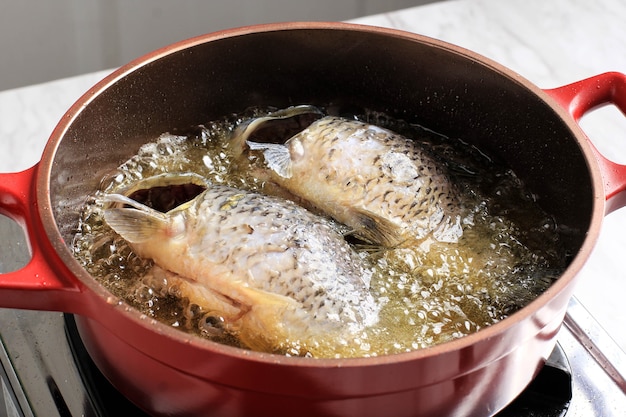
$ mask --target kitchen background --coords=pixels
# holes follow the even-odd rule
[[[0,0],[0,91],[93,71],[117,67],[152,50],[186,38],[218,30],[250,24],[302,20],[344,20],[434,2],[435,0],[207,0],[23,0],[18,1]]]

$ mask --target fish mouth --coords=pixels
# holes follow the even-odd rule
[[[304,130],[317,120],[325,116],[324,112],[320,109],[314,106],[308,105],[299,105],[276,111],[262,117],[252,119],[242,125],[240,130],[246,141],[261,143],[283,144],[291,138]]]
[[[189,183],[191,184],[177,184],[161,186],[155,186],[150,188],[137,190],[129,195],[129,198],[147,206],[159,212],[166,213],[192,200],[204,191],[207,188],[198,185]]]
[[[162,174],[146,178],[137,182],[131,187],[114,191],[139,203],[162,213],[166,213],[192,200],[206,190],[209,185],[208,181],[197,174],[185,173],[179,174]]]

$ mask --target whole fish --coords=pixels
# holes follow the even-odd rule
[[[370,271],[364,261],[327,219],[316,215],[292,202],[283,199],[209,183],[208,188],[192,200],[163,214],[121,194],[110,194],[105,199],[104,219],[109,226],[126,240],[137,255],[154,261],[157,266],[169,272],[168,277],[181,295],[222,319],[226,329],[251,349],[272,352],[304,352],[313,356],[329,354],[316,351],[319,344],[338,345],[337,339],[347,340],[378,321],[378,306],[369,291]]]
[[[303,199],[318,209],[352,228],[355,235],[368,242],[388,247],[429,244],[434,240],[442,242],[457,242],[463,232],[457,197],[443,166],[411,140],[386,129],[359,121],[331,116],[322,116],[318,108],[303,105],[281,110],[264,117],[249,120],[238,126],[231,139],[232,152],[240,159],[247,158],[254,163],[260,150],[264,161],[260,175],[286,189],[298,198]],[[279,122],[284,125],[286,120],[308,114],[318,115],[317,119],[286,140],[280,136],[286,130],[280,128],[272,138],[272,124]]]

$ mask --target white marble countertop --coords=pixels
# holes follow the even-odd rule
[[[401,29],[440,39],[473,50],[510,68],[542,88],[556,87],[607,71],[626,72],[626,3],[619,0],[452,0],[353,20],[353,22]],[[110,71],[103,71],[61,80],[0,92],[0,172],[13,172],[28,168],[38,161],[49,134],[64,113],[78,97]],[[595,252],[581,272],[583,276],[576,293],[578,298],[602,324],[622,348],[626,351],[626,316],[621,308],[626,292],[626,268],[621,265],[621,255],[626,253],[626,209],[607,215]],[[626,164],[626,118],[614,108],[607,107],[583,119],[582,126],[606,157]]]

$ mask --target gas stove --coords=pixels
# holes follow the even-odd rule
[[[111,385],[92,362],[81,341],[72,315],[63,313],[6,309],[0,309],[0,382],[2,389],[0,400],[0,417],[71,417],[146,416]],[[558,336],[558,343],[546,364],[537,377],[519,397],[496,416],[501,417],[612,417],[623,416],[626,409],[626,355],[578,301],[574,298],[570,303],[564,326]],[[0,216],[0,272],[18,269],[28,261],[26,246],[18,227]]]

